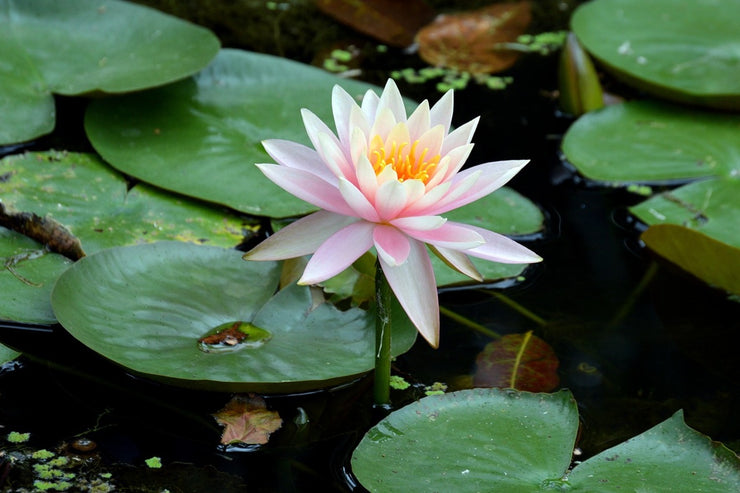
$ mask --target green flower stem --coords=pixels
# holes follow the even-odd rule
[[[497,339],[501,338],[501,335],[496,332],[461,315],[447,308],[440,306],[440,313],[445,316],[465,326],[492,338]]]
[[[374,383],[374,398],[376,406],[386,406],[390,404],[391,345],[391,312],[392,292],[380,265],[377,261],[376,264],[375,288],[376,294],[376,341]]]

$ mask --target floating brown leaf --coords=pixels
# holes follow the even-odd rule
[[[421,58],[432,65],[451,68],[475,74],[492,73],[507,69],[515,63],[519,53],[511,50],[501,49],[500,43],[515,42],[520,35],[524,33],[531,20],[531,8],[529,2],[494,4],[478,10],[449,15],[441,15],[434,22],[420,30],[416,38]]]
[[[536,392],[546,392],[555,389],[559,383],[557,372],[559,361],[553,349],[546,342],[534,335],[530,331],[524,334],[508,334],[488,344],[476,359],[477,369],[473,379],[473,386],[478,387],[501,387]]]
[[[29,237],[47,246],[49,250],[65,256],[72,260],[77,260],[85,256],[81,246],[80,240],[61,224],[49,217],[42,217],[32,212],[18,212],[7,210],[0,202],[0,226],[10,229]]]
[[[279,429],[282,424],[282,420],[276,411],[267,410],[264,399],[254,394],[246,396],[236,396],[220,411],[213,416],[219,424],[225,426],[221,440],[222,444],[240,443],[249,444],[266,444],[271,433]]]
[[[424,0],[405,0],[401,3],[397,0],[317,0],[316,5],[323,12],[342,23],[383,42],[395,46],[405,47],[413,43],[414,37],[420,28],[432,20],[435,14],[433,9],[427,5]]]

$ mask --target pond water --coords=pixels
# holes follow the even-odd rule
[[[513,71],[516,84],[498,93],[474,86],[456,94],[455,124],[482,115],[469,164],[506,159],[529,158],[533,162],[509,184],[542,207],[547,216],[546,229],[539,237],[521,240],[546,260],[525,272],[525,280],[481,289],[449,289],[440,294],[441,305],[503,334],[531,331],[554,347],[560,361],[560,385],[573,391],[581,412],[582,428],[578,445],[584,459],[641,432],[683,408],[689,425],[735,449],[740,442],[740,395],[736,348],[740,340],[740,304],[674,269],[656,262],[638,241],[640,229],[625,209],[643,199],[622,190],[601,188],[581,180],[559,156],[559,139],[572,120],[559,116],[550,92],[556,88],[554,58],[529,61]],[[367,377],[338,388],[299,395],[265,397],[270,408],[278,410],[285,423],[266,446],[227,448],[217,445],[221,430],[211,415],[224,407],[231,395],[180,389],[135,377],[85,348],[58,326],[48,327],[6,323],[0,325],[0,342],[23,351],[24,356],[0,369],[0,433],[31,432],[30,448],[63,449],[84,462],[80,470],[108,472],[118,491],[364,491],[351,477],[348,458],[365,431],[385,414],[372,406],[372,381]],[[422,395],[424,386],[443,381],[451,390],[475,370],[475,357],[491,339],[443,317],[441,347],[434,351],[422,340],[394,363],[394,370],[415,385],[408,392],[393,391],[392,398],[396,408]],[[21,149],[6,149],[6,153],[64,147],[71,150],[88,150],[81,126],[82,101],[60,98],[58,109],[60,123],[55,133]],[[23,482],[24,472],[0,466],[0,483],[7,492]],[[439,97],[430,83],[424,86],[400,86],[405,95],[418,99]],[[491,294],[494,290],[546,321],[541,324]],[[75,441],[83,436],[97,445],[90,453],[75,449]],[[144,460],[159,456],[164,468],[147,467]]]

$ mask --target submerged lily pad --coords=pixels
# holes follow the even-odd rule
[[[718,492],[737,491],[740,487],[740,461],[734,453],[687,426],[680,411],[661,424],[568,470],[578,429],[578,410],[570,392],[564,390],[554,394],[540,394],[494,389],[473,389],[427,397],[392,413],[368,432],[353,453],[352,470],[363,486],[372,492],[453,491],[462,493],[486,491],[529,492],[546,490],[615,492],[620,491],[687,491]]]
[[[297,216],[312,211],[315,207],[283,191],[264,176],[254,164],[273,161],[262,148],[261,140],[279,138],[310,144],[300,114],[300,108],[307,107],[325,121],[331,121],[331,89],[337,83],[356,97],[375,87],[365,83],[339,78],[320,69],[277,57],[236,50],[222,50],[210,66],[190,79],[151,91],[95,101],[90,105],[85,118],[86,132],[96,150],[112,165],[123,172],[166,189],[225,205],[250,214],[277,217]]]
[[[49,132],[54,128],[55,120],[53,94],[74,95],[93,92],[119,93],[162,85],[188,76],[204,67],[218,51],[219,41],[210,31],[149,8],[115,0],[42,0],[24,1],[0,0],[0,91],[0,145],[29,140]]]
[[[731,246],[711,238],[697,231],[684,227],[672,224],[657,224],[648,228],[641,236],[641,240],[653,251],[665,259],[710,284],[733,294],[740,296],[740,248]]]
[[[636,101],[606,108],[584,115],[566,133],[563,143],[563,150],[568,160],[586,177],[616,185],[630,183],[669,184],[694,179],[702,179],[673,190],[658,194],[629,210],[648,225],[667,223],[682,225],[699,231],[731,246],[740,247],[740,160],[740,115],[688,110],[675,106],[646,101]]]
[[[608,69],[625,81],[659,96],[679,101],[718,107],[740,108],[740,85],[737,80],[740,69],[740,40],[738,36],[737,20],[740,16],[740,1],[655,0],[595,0],[581,5],[574,13],[571,23],[574,31],[583,45]]]
[[[373,314],[357,308],[342,312],[327,303],[314,303],[309,288],[293,284],[275,294],[281,270],[276,262],[245,262],[238,251],[177,242],[160,242],[105,250],[81,259],[61,276],[52,293],[52,306],[60,322],[71,334],[93,350],[135,372],[172,384],[219,391],[288,392],[319,388],[343,382],[370,370],[373,366],[375,332]],[[214,328],[237,321],[248,323],[270,333],[271,338],[259,346],[224,352],[205,352],[199,348],[199,340]],[[410,323],[394,326],[393,354],[398,355],[409,349],[415,340],[416,331]]]
[[[89,253],[114,246],[170,239],[233,247],[243,239],[246,227],[240,218],[226,212],[140,184],[129,189],[125,179],[93,155],[51,151],[9,156],[0,161],[0,173],[4,178],[0,183],[2,215],[32,213],[65,227],[79,240],[83,251]],[[2,230],[0,237],[0,254],[6,266],[0,277],[0,290],[3,294],[0,304],[0,318],[30,323],[54,323],[49,302],[49,293],[53,282],[69,263],[58,255],[46,253],[41,245],[19,235]]]

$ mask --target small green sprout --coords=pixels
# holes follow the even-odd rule
[[[628,192],[643,196],[650,196],[652,193],[652,188],[646,185],[630,184],[627,188]]]
[[[30,433],[21,433],[13,431],[8,434],[7,439],[10,443],[24,443],[30,440]]]
[[[46,460],[51,458],[55,456],[56,454],[52,452],[45,449],[41,449],[36,451],[31,455],[32,459],[39,460]]]
[[[145,460],[146,465],[150,468],[157,469],[162,467],[161,458],[156,456],[150,458]]]
[[[426,387],[425,391],[425,395],[429,396],[433,395],[437,395],[444,394],[448,388],[447,384],[440,382],[435,382],[431,385]]]
[[[391,375],[389,384],[391,388],[398,390],[404,390],[410,387],[410,385],[403,377],[395,375]]]

